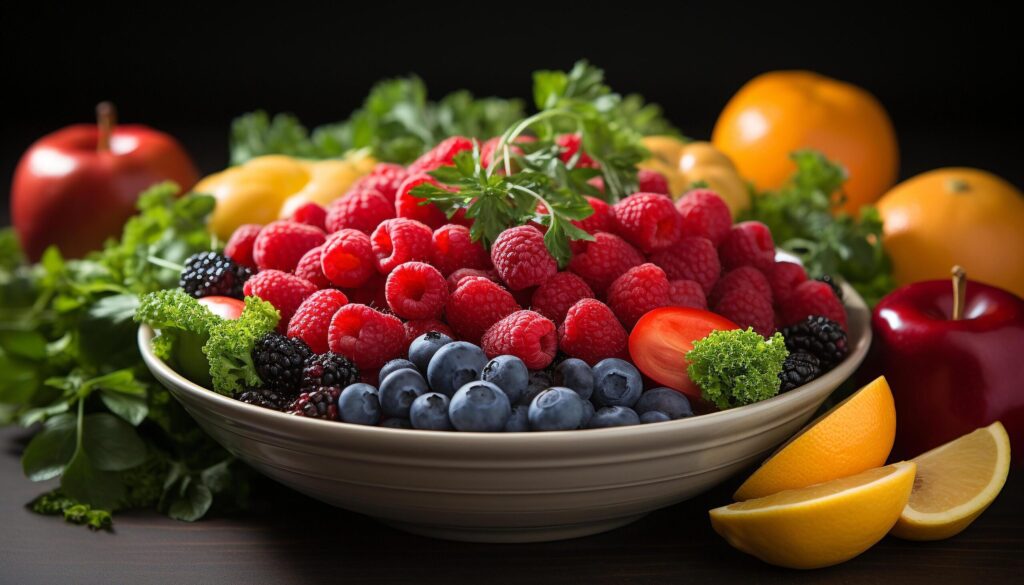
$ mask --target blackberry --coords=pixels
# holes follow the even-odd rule
[[[289,404],[289,401],[283,394],[271,389],[251,389],[245,391],[236,398],[240,401],[260,407],[283,412]]]
[[[253,274],[251,269],[240,265],[221,254],[213,252],[202,252],[190,256],[186,261],[179,280],[179,286],[192,296],[198,298],[209,296],[224,296],[240,299],[244,298],[243,285]]]
[[[341,388],[334,386],[323,386],[301,392],[288,408],[288,413],[298,416],[328,420],[338,420],[338,399],[341,393]]]
[[[786,392],[809,382],[822,374],[820,362],[813,354],[803,351],[795,351],[787,356],[779,376],[781,383],[780,392]]]
[[[826,274],[816,279],[827,284],[831,287],[836,296],[840,301],[844,300],[843,290],[837,281],[830,275]]]
[[[303,372],[303,365],[312,353],[308,346],[300,338],[290,338],[275,332],[271,332],[266,334],[255,343],[252,353],[252,357],[257,373],[267,388],[279,391],[293,397],[298,393]]]
[[[345,357],[332,352],[321,354],[316,354],[307,358],[301,372],[301,382],[300,387],[303,392],[320,387],[333,386],[344,388],[360,381],[359,372],[355,365]]]
[[[792,353],[804,351],[813,355],[819,360],[822,371],[828,371],[844,358],[849,352],[847,341],[847,334],[839,324],[822,316],[808,316],[804,321],[781,329],[788,350]]]

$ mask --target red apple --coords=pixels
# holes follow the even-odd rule
[[[66,257],[80,257],[92,250],[99,249],[107,238],[119,235],[124,222],[134,214],[138,194],[155,183],[171,179],[186,191],[199,178],[196,167],[177,141],[163,133],[141,125],[115,126],[113,107],[102,103],[97,109],[99,120],[97,125],[80,124],[67,127],[43,137],[30,147],[17,166],[11,191],[11,209],[12,221],[27,256],[35,261],[49,245],[56,245]]]
[[[1024,463],[1024,300],[1007,291],[978,282],[962,283],[959,294],[953,291],[958,287],[945,280],[915,283],[892,292],[876,306],[873,316],[874,341],[872,363],[888,379],[895,398],[897,414],[897,434],[893,457],[910,458],[997,420],[1001,421],[1010,435],[1014,464]],[[954,296],[963,299],[960,308],[961,318],[954,318]]]

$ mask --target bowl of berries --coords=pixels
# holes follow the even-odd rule
[[[462,180],[463,202],[434,170],[452,163],[481,172],[480,149],[451,138],[408,168],[382,164],[326,209],[310,203],[283,221],[238,227],[223,252],[190,257],[181,275],[181,288],[145,295],[138,310],[140,351],[153,374],[213,438],[256,470],[320,501],[368,515],[414,533],[465,541],[520,542],[570,538],[609,530],[704,491],[753,463],[797,432],[864,358],[870,343],[869,310],[854,290],[846,284],[810,279],[800,264],[778,256],[768,228],[757,222],[735,223],[723,199],[703,188],[672,201],[660,181],[640,173],[641,191],[610,204],[595,196],[580,197],[588,212],[558,218],[566,206],[533,202],[528,213],[509,217],[491,234],[470,227],[483,211],[462,212],[504,185],[498,177],[482,195]]]

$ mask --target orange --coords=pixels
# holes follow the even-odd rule
[[[917,479],[908,502],[892,532],[893,536],[913,540],[936,540],[950,537],[962,531],[992,503],[1003,487],[1007,478],[1010,464],[1010,441],[1003,424],[996,422],[991,425],[977,430],[919,456],[913,460],[917,466]]]
[[[1002,288],[1024,297],[1024,194],[1006,181],[986,171],[968,168],[944,168],[930,171],[907,180],[893,188],[877,204],[884,221],[884,245],[892,260],[895,280],[901,285],[919,281],[948,278],[950,268],[957,264],[963,267],[971,278]]]
[[[892,448],[895,436],[896,418],[893,398],[885,377],[879,377],[808,425],[779,449],[739,487],[734,496],[738,500],[759,498],[785,490],[795,489],[852,475],[884,464]]]
[[[753,182],[759,190],[780,189],[796,168],[788,156],[795,151],[808,148],[816,149],[846,167],[850,176],[844,188],[847,198],[845,209],[853,213],[863,205],[873,202],[896,182],[898,170],[898,147],[894,128],[884,108],[876,98],[860,87],[807,71],[778,71],[762,74],[749,81],[726,105],[715,125],[712,136],[712,143],[731,158],[742,175]]]
[[[897,521],[907,502],[914,484],[915,466],[914,462],[900,462],[889,466],[867,470],[855,475],[799,489],[785,491],[761,498],[724,506],[710,511],[713,528],[733,546],[768,563],[791,568],[810,569],[833,565],[850,559],[862,553],[883,538]]]

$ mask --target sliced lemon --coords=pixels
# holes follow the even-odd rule
[[[912,462],[901,462],[873,469],[848,477],[733,504],[711,510],[710,515],[713,528],[734,547],[771,564],[792,568],[806,569],[823,567],[846,561],[862,553],[884,537],[896,522],[907,503],[914,481],[916,465]]]
[[[937,540],[950,537],[962,531],[991,504],[1004,486],[1010,466],[1010,441],[1005,429],[999,421],[975,431],[925,453],[914,459],[918,469],[917,476],[909,501],[892,532],[893,536],[913,540]]]

